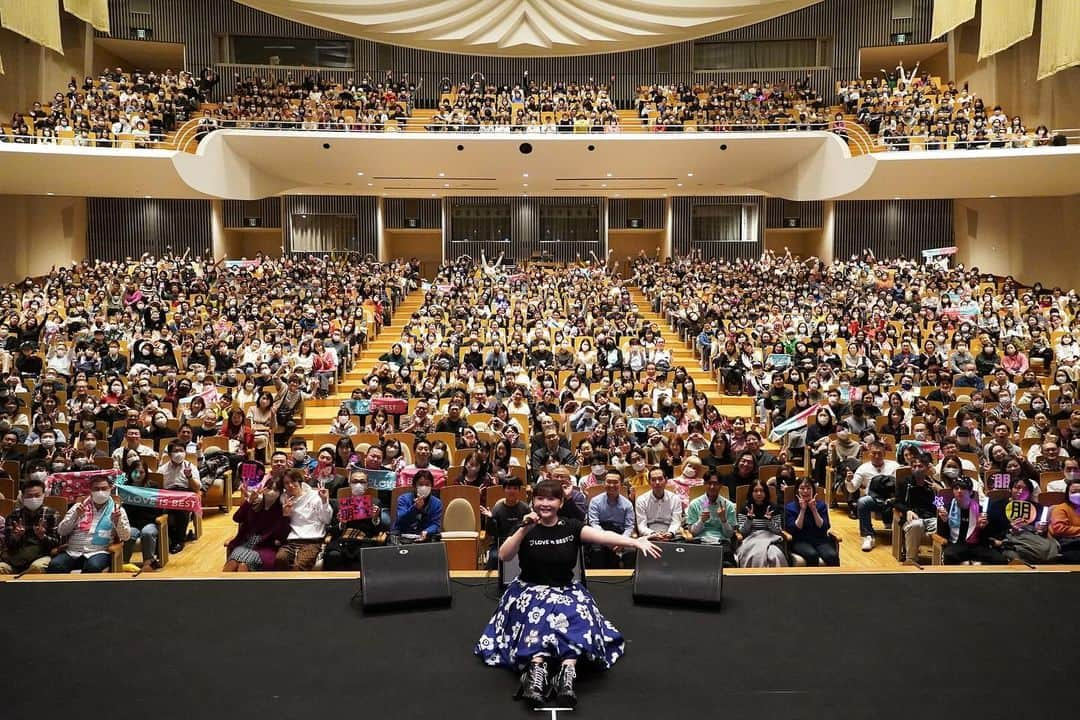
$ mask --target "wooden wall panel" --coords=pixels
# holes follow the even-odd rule
[[[758,195],[746,196],[680,196],[672,199],[673,224],[672,228],[673,252],[676,257],[686,256],[692,250],[701,250],[706,258],[718,257],[733,261],[739,259],[751,259],[759,257],[764,247],[765,215],[765,197]],[[756,234],[752,239],[738,242],[696,243],[692,237],[692,208],[697,205],[723,205],[725,204],[753,205],[756,210]]]
[[[835,205],[834,259],[846,260],[869,249],[879,258],[905,257],[919,259],[922,250],[954,245],[953,200],[906,200],[838,201]]]
[[[87,223],[88,257],[92,259],[121,260],[126,257],[137,258],[146,252],[160,257],[169,246],[178,255],[189,249],[192,255],[200,255],[209,250],[212,244],[211,215],[211,201],[205,200],[145,199],[123,198],[87,198]]]

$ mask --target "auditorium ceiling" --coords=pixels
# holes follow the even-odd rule
[[[478,55],[513,56],[548,56],[604,53],[656,46],[693,39],[753,24],[815,4],[818,0],[668,0],[663,2],[643,0],[236,0],[243,4],[292,21],[346,35],[399,46]]]

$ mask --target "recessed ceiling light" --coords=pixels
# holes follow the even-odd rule
[[[523,187],[528,187],[528,183],[523,183]]]
[[[684,185],[681,182],[679,183],[677,183],[677,187],[681,187]]]
[[[443,172],[439,172],[438,175],[440,177],[444,177],[445,175],[445,173]]]
[[[607,184],[606,183],[602,183],[601,186],[602,188],[606,188],[607,186]]]
[[[522,177],[528,178],[529,176],[529,174],[527,173],[523,173]]]
[[[893,199],[895,200],[899,200],[902,198],[899,196],[894,196]]]
[[[367,184],[368,187],[372,187],[373,185],[374,184],[370,182],[368,183]]]
[[[432,197],[436,197],[436,193],[432,193],[431,195]]]
[[[689,177],[693,177],[694,175],[694,173],[692,172],[688,172],[687,175]]]
[[[362,172],[356,172],[357,176],[362,176],[365,174]]]
[[[145,199],[152,199],[152,196],[148,195],[144,196]]]
[[[52,192],[48,192],[47,195],[49,196],[53,196],[56,194]]]
[[[448,188],[451,186],[447,183],[444,183],[443,186],[444,188]]]
[[[612,177],[612,173],[610,172],[606,173],[607,177]]]
[[[996,198],[999,196],[995,195],[989,195],[990,198]]]

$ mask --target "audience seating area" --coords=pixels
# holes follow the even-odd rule
[[[970,91],[966,84],[961,88],[925,73],[920,74],[918,66],[906,72],[902,63],[890,72],[882,68],[881,75],[867,80],[853,80],[837,84],[837,96],[843,107],[845,122],[857,122],[868,130],[875,139],[875,151],[938,150],[978,150],[990,148],[1026,148],[1047,146],[1053,141],[1049,129],[1042,125],[1032,131],[1026,128],[1020,116],[1009,117],[1000,106],[989,107],[982,98]]]
[[[210,100],[220,79],[208,68],[197,77],[185,71],[157,73],[108,68],[96,79],[88,77],[80,84],[74,77],[67,89],[19,114],[4,126],[0,141],[97,147],[191,149],[192,143],[218,128],[286,129],[355,132],[426,132],[452,131],[545,133],[800,130],[830,130],[846,138],[855,153],[900,150],[1024,148],[1050,145],[1052,138],[1045,125],[1030,132],[1018,116],[1010,119],[998,106],[988,112],[983,100],[968,90],[901,66],[876,78],[837,83],[837,106],[828,106],[810,86],[809,79],[745,84],[722,82],[642,86],[630,107],[619,109],[606,86],[592,78],[583,83],[531,80],[527,74],[518,83],[497,85],[484,80],[482,74],[457,84],[444,80],[435,108],[417,108],[417,85],[406,73],[344,84],[323,82],[316,73],[236,78],[235,93]]]
[[[120,570],[137,554],[147,572],[195,554],[204,568],[301,570],[346,568],[356,545],[444,539],[455,569],[481,569],[516,505],[538,479],[553,478],[564,484],[566,512],[623,532],[725,544],[729,562],[747,567],[849,562],[860,549],[887,562],[1073,562],[1080,521],[1067,493],[1080,494],[1080,410],[1073,411],[1080,354],[1075,343],[1076,292],[1022,287],[1010,278],[872,257],[833,263],[767,253],[754,263],[636,258],[623,279],[598,259],[557,270],[458,258],[425,284],[415,263],[296,256],[231,268],[207,259],[145,258],[133,263],[81,263],[3,292],[1,417],[6,561],[13,570],[64,571],[79,554],[109,553],[103,569]],[[28,497],[45,495],[40,549],[50,561],[26,566]],[[119,506],[105,546],[92,539],[109,501]],[[627,567],[628,557],[589,558],[594,567]],[[85,497],[104,478],[115,501]],[[811,513],[823,519],[820,536],[805,536]],[[420,502],[422,486],[433,487],[432,499]]]

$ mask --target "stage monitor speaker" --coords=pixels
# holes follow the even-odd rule
[[[723,572],[723,547],[718,545],[661,542],[656,544],[664,551],[660,558],[650,558],[639,552],[634,578],[633,597],[637,601],[716,606],[721,603],[721,596]]]
[[[362,602],[364,609],[390,609],[413,606],[448,605],[451,600],[447,554],[444,543],[419,543],[415,544],[368,548],[361,550]]]

